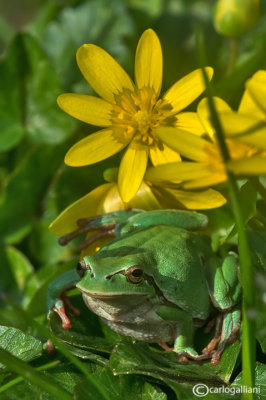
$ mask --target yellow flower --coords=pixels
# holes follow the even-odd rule
[[[182,189],[178,184],[169,183],[164,185],[152,178],[148,180],[145,176],[138,191],[132,200],[128,203],[124,203],[121,198],[118,190],[117,177],[117,168],[110,168],[104,172],[104,177],[108,182],[98,187],[72,204],[61,213],[52,223],[49,228],[51,232],[57,235],[69,235],[64,243],[76,235],[71,233],[76,231],[80,228],[79,224],[79,220],[88,218],[120,209],[137,208],[147,210],[151,210],[165,208],[172,208],[196,210],[210,209],[222,206],[227,201],[220,193],[212,189],[197,191],[190,191]],[[101,247],[106,239],[100,243],[98,240],[95,248],[90,246],[89,251],[90,255],[97,247]],[[154,167],[147,170],[147,174],[152,171]],[[88,233],[86,240],[91,237],[91,233]]]
[[[159,39],[153,30],[149,29],[142,34],[137,47],[135,62],[135,84],[117,62],[104,50],[94,44],[85,44],[77,51],[77,63],[86,80],[101,98],[79,94],[64,94],[58,97],[58,105],[70,115],[80,120],[93,125],[105,127],[101,131],[91,134],[74,145],[67,153],[65,159],[66,164],[73,166],[89,165],[105,159],[129,145],[124,154],[119,168],[118,181],[119,191],[124,202],[129,202],[134,196],[140,187],[147,165],[149,156],[153,165],[180,161],[180,156],[168,147],[167,143],[157,137],[154,129],[159,126],[180,128],[184,135],[187,130],[199,135],[203,132],[196,113],[188,112],[179,113],[196,99],[205,89],[201,69],[194,71],[178,81],[159,99],[162,80],[162,53]],[[210,80],[213,72],[212,68],[205,67]]]
[[[150,172],[146,174],[146,179],[156,179],[157,182],[183,181],[182,187],[186,189],[199,188],[211,186],[226,181],[227,179],[226,167],[223,161],[210,118],[207,99],[203,99],[198,106],[198,114],[206,133],[206,137],[199,137],[187,132],[185,140],[180,140],[181,133],[174,128],[170,127],[163,129],[159,127],[156,133],[162,140],[165,139],[167,144],[187,158],[194,161],[187,161],[180,163],[174,163],[157,166]],[[214,98],[216,108],[221,118],[224,130],[227,136],[226,143],[228,147],[231,159],[227,166],[233,173],[244,175],[266,173],[266,152],[262,151],[254,145],[259,135],[261,140],[261,131],[247,135],[247,139],[243,133],[244,127],[243,122],[247,123],[251,118],[254,125],[254,119],[241,113],[246,104],[248,98],[250,102],[249,94],[245,93],[242,100],[238,113],[232,111],[228,105],[221,98]],[[171,143],[167,140],[171,135]]]

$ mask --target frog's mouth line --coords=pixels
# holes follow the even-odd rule
[[[84,290],[81,290],[83,294],[84,294],[92,298],[98,299],[100,300],[111,299],[115,298],[124,297],[128,296],[132,298],[132,297],[132,293],[119,294],[113,293],[115,294],[109,294],[109,295],[98,293],[94,293],[88,292]],[[145,293],[135,293],[133,296],[135,295],[137,297],[141,296],[146,297],[149,295]]]

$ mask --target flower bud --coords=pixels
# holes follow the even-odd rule
[[[230,37],[236,38],[240,36],[244,33],[251,29],[255,24],[259,16],[259,0],[218,0],[215,10],[214,17],[214,24],[215,28],[218,32]]]
[[[112,167],[114,168],[109,168],[104,171],[103,174],[104,180],[108,182],[117,182],[118,176],[118,168]]]

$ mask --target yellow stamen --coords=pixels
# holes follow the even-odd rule
[[[116,96],[116,103],[113,107],[113,112],[112,119],[113,129],[118,129],[123,132],[126,138],[134,138],[149,146],[153,146],[155,143],[161,147],[158,139],[155,139],[153,135],[153,130],[160,125],[164,123],[171,126],[175,125],[177,118],[171,111],[171,106],[161,100],[156,101],[156,94],[152,88],[144,87],[133,92],[126,90]]]

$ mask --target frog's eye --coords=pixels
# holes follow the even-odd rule
[[[80,260],[77,265],[76,269],[80,277],[83,277],[85,273],[86,269],[86,264],[84,260]]]
[[[137,265],[133,266],[132,266],[126,270],[125,275],[128,281],[135,284],[141,282],[143,278],[143,271],[141,267]]]

